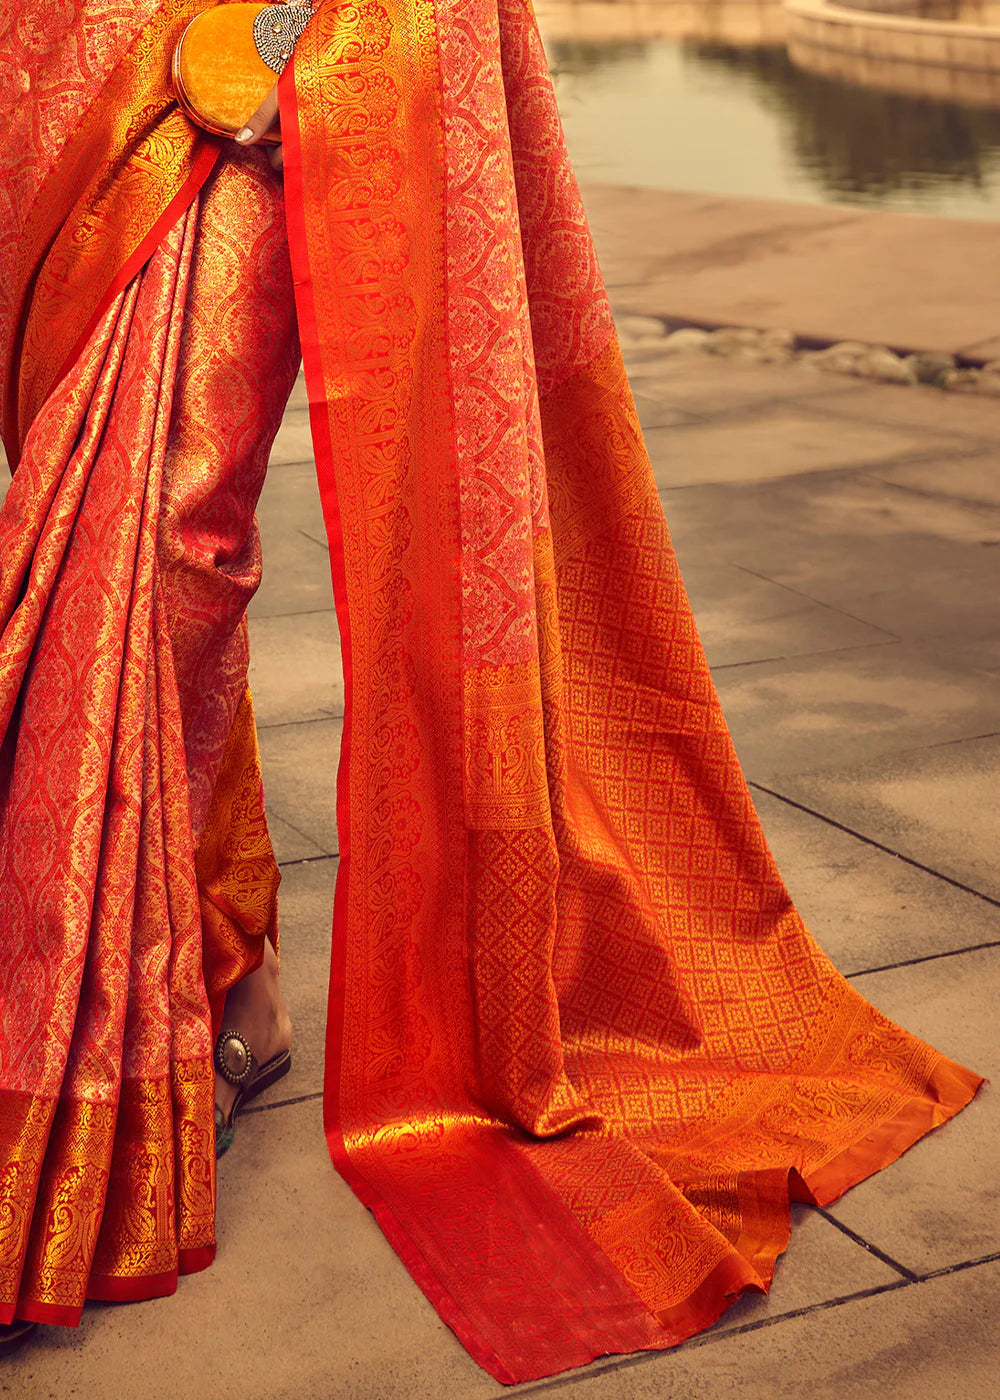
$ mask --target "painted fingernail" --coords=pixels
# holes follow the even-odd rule
[[[253,129],[248,126],[245,126],[236,133],[235,140],[238,142],[244,143],[250,140],[254,134]]]

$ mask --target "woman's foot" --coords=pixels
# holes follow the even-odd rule
[[[292,1037],[291,1021],[279,981],[277,959],[271,942],[265,939],[263,962],[257,970],[234,985],[228,992],[222,1026],[222,1032],[232,1029],[238,1031],[248,1044],[258,1069],[281,1052],[290,1048]],[[215,1079],[215,1101],[224,1118],[228,1119],[240,1088],[226,1079],[217,1069]]]

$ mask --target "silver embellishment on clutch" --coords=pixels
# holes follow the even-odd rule
[[[265,6],[254,19],[253,36],[257,50],[263,62],[276,73],[280,75],[314,12],[310,3],[290,3]]]

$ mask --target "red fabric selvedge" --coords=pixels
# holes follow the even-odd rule
[[[329,543],[333,588],[340,634],[345,697],[343,733],[337,773],[337,826],[339,857],[335,891],[324,1076],[324,1129],[333,1164],[361,1201],[375,1215],[382,1229],[431,1303],[479,1363],[506,1384],[515,1380],[478,1337],[400,1226],[387,1203],[380,1200],[353,1167],[339,1120],[339,1091],[344,1010],[348,892],[350,873],[350,818],[348,802],[351,754],[352,670],[351,635],[340,514],[306,230],[302,157],[293,61],[286,68],[278,83],[283,140],[286,213],[298,320],[320,496]]]

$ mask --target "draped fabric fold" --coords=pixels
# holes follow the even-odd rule
[[[39,11],[5,12],[2,46],[24,99],[12,111],[0,195],[3,438],[16,471],[0,513],[0,1283],[0,1315],[75,1325],[86,1298],[130,1300],[172,1292],[179,1274],[206,1267],[215,1253],[214,1037],[228,986],[260,961],[265,936],[276,940],[277,870],[267,833],[247,667],[246,607],[261,575],[254,505],[298,360],[280,187],[261,156],[227,157],[179,116],[169,88],[169,59],[181,25],[207,2],[78,0]]]
[[[254,506],[302,344],[343,649],[347,702],[337,789],[341,860],[336,887],[325,1093],[326,1131],[333,1159],[468,1351],[503,1382],[538,1378],[605,1353],[670,1346],[713,1322],[742,1290],[766,1288],[788,1236],[790,1198],[824,1203],[891,1160],[969,1101],[982,1080],[885,1019],[841,977],[805,929],[774,866],[724,723],[669,540],[527,0],[322,0],[280,82],[286,195],[260,152],[238,151],[194,131],[170,97],[169,56],[183,25],[211,0],[72,0],[1,17],[15,104],[0,187],[0,324],[3,439],[16,470],[0,519],[0,1315],[74,1324],[85,1301],[161,1295],[215,1252],[211,1044],[227,991],[276,939],[277,869],[267,834],[248,672],[247,606],[261,574]]]
[[[418,1283],[473,1356],[504,1383],[539,1378],[606,1353],[671,1346],[712,1322],[745,1289],[766,1290],[789,1233],[789,1199],[827,1203],[961,1109],[982,1081],[884,1018],[839,974],[803,926],[770,855],[722,715],[675,562],[527,0],[324,0],[280,83],[287,217],[318,468],[331,548],[348,696],[337,793],[341,859],[336,894],[325,1095],[327,1136],[335,1164],[376,1216]]]

